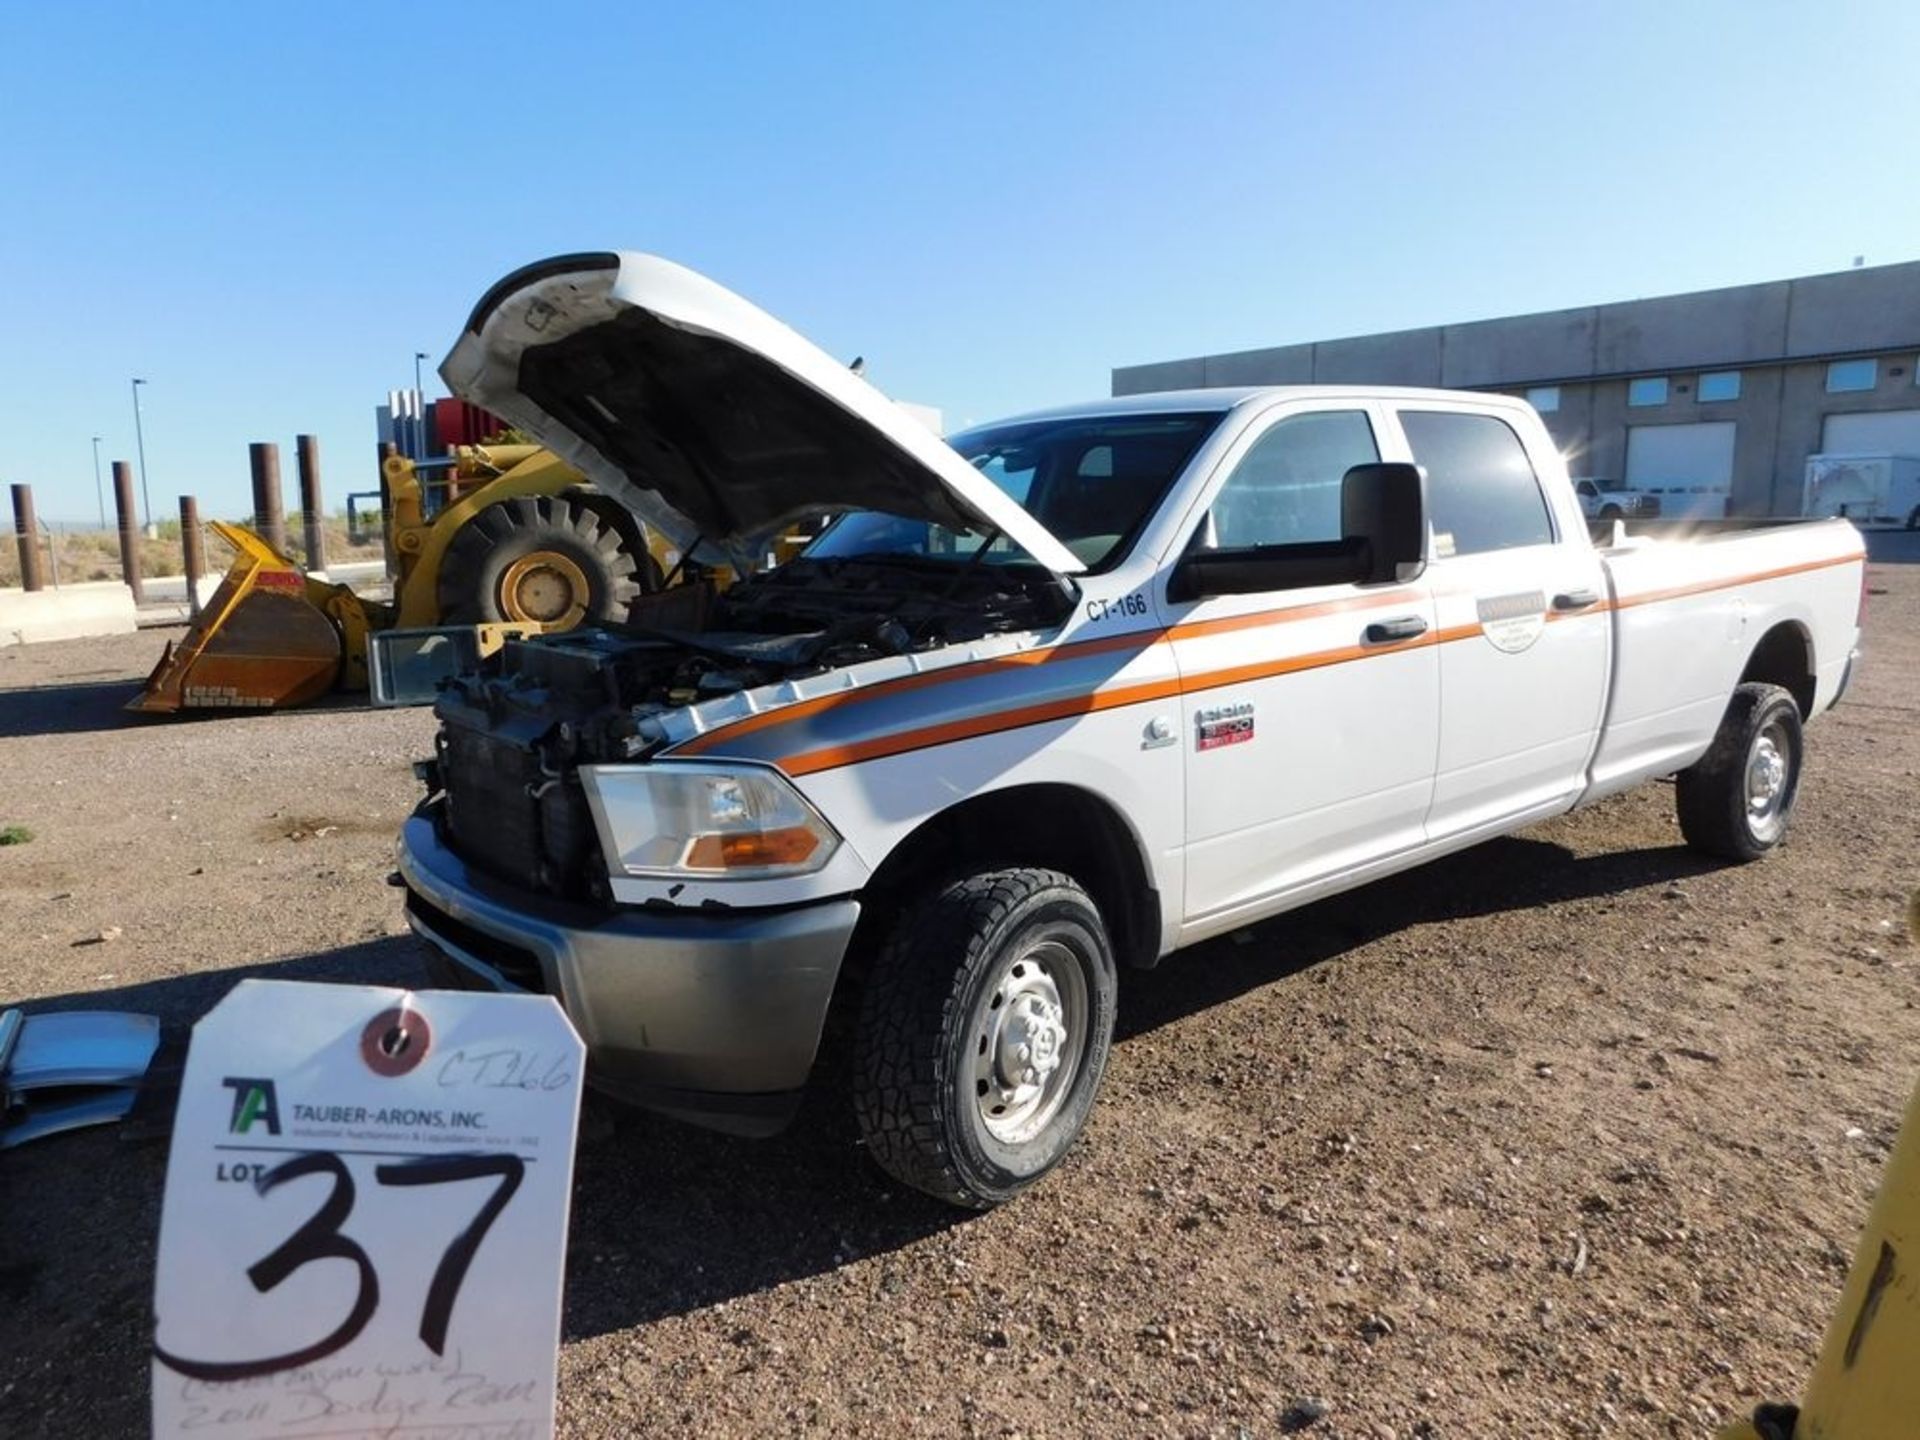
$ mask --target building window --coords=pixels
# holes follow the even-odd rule
[[[1555,386],[1530,387],[1525,393],[1525,399],[1536,411],[1544,414],[1557,411],[1560,407],[1560,387]]]
[[[1876,387],[1878,374],[1876,359],[1833,361],[1827,366],[1826,390],[1830,393],[1870,391]]]
[[[1699,376],[1696,399],[1702,403],[1739,400],[1741,392],[1741,371],[1725,371],[1704,373]]]
[[[1634,407],[1661,406],[1668,402],[1668,379],[1664,377],[1647,377],[1629,381],[1627,401],[1628,405]]]

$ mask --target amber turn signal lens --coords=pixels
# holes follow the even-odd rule
[[[805,826],[791,826],[759,832],[702,835],[690,846],[683,864],[692,870],[724,870],[798,864],[806,860],[820,844],[820,836]]]

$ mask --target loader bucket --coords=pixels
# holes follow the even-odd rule
[[[126,704],[129,711],[172,714],[184,709],[278,709],[309,703],[333,687],[340,673],[344,651],[340,632],[318,605],[331,588],[308,580],[300,566],[245,528],[214,520],[212,528],[235,549],[235,557],[220,585],[180,642],[169,644],[140,694]]]

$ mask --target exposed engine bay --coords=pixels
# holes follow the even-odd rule
[[[695,628],[631,626],[569,632],[510,642],[474,670],[447,683],[434,707],[441,726],[427,780],[444,837],[466,858],[499,877],[542,892],[578,899],[605,898],[604,871],[574,766],[643,759],[665,742],[649,719],[679,707],[867,661],[959,644],[993,634],[1052,628],[1066,619],[1074,600],[1073,584],[1032,565],[967,563],[913,555],[880,554],[845,558],[800,558],[716,592],[708,584]]]

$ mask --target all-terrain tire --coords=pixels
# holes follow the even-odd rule
[[[517,563],[551,559],[550,583],[570,591],[580,585],[578,624],[620,623],[641,591],[639,559],[628,550],[621,534],[608,520],[578,497],[520,497],[488,506],[464,526],[449,545],[442,562],[436,593],[444,624],[470,624],[546,617],[518,613],[505,591]]]
[[[1117,995],[1116,963],[1100,912],[1077,882],[1058,872],[1023,867],[958,879],[903,911],[875,957],[856,1022],[851,1080],[856,1121],[874,1160],[898,1181],[959,1206],[981,1210],[1005,1202],[1052,1170],[1079,1137],[1094,1101],[1110,1049]],[[1009,1017],[1033,998],[1020,990],[1045,974],[1064,1000],[1078,989],[1078,1021],[1068,1001],[1060,1064],[1074,1066],[1033,1114],[1037,1129],[1029,1136],[995,1129],[989,1110],[1002,1094],[978,1073],[1018,1036]]]
[[[1783,840],[1797,795],[1804,750],[1802,723],[1797,702],[1785,688],[1764,683],[1745,683],[1736,687],[1711,746],[1703,757],[1677,777],[1676,802],[1680,829],[1690,847],[1707,854],[1742,862],[1758,859]]]

